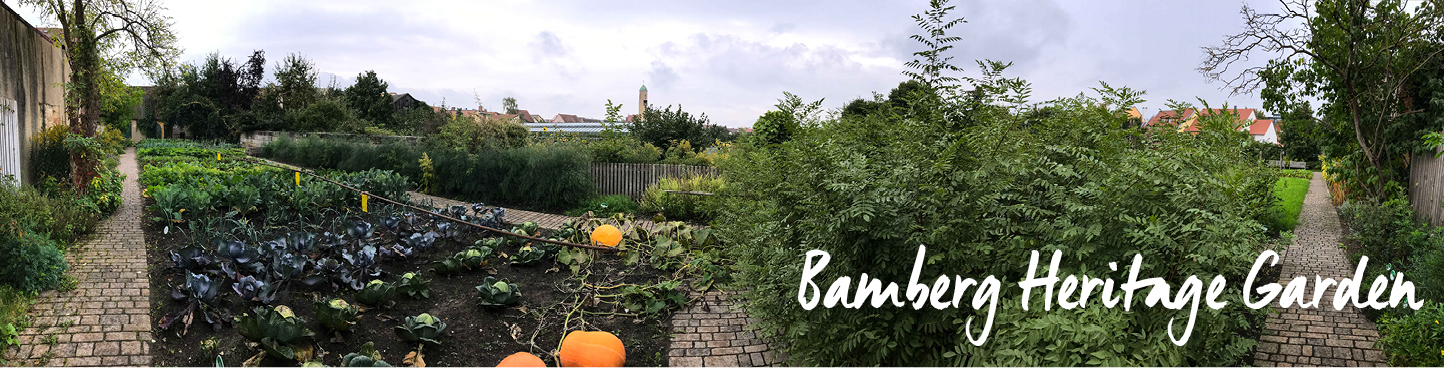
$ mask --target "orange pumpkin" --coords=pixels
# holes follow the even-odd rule
[[[618,228],[612,225],[602,225],[594,230],[591,234],[591,240],[595,243],[611,247],[616,247],[622,239],[622,233]]]
[[[546,367],[544,361],[532,354],[525,352],[518,352],[507,357],[500,362],[496,367]]]
[[[562,367],[620,367],[624,365],[626,360],[625,350],[621,340],[611,333],[602,331],[575,331],[568,334],[561,344],[559,351],[559,361]]]

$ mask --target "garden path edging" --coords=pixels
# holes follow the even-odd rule
[[[1340,310],[1333,309],[1331,304],[1305,309],[1295,305],[1290,308],[1279,308],[1279,302],[1274,302],[1277,313],[1268,317],[1255,356],[1254,366],[1283,366],[1300,365],[1323,366],[1385,366],[1383,352],[1373,346],[1379,337],[1376,326],[1352,305]],[[1281,285],[1287,286],[1288,282],[1299,275],[1313,280],[1314,275],[1331,278],[1336,281],[1352,276],[1353,266],[1344,250],[1340,248],[1341,230],[1338,215],[1334,207],[1324,180],[1319,172],[1315,172],[1305,199],[1293,242],[1282,255],[1282,270],[1279,280]]]
[[[120,158],[119,172],[126,176],[123,185],[123,204],[111,217],[101,222],[93,236],[67,251],[66,258],[70,265],[69,273],[77,279],[76,288],[70,291],[51,290],[40,294],[28,313],[33,317],[30,327],[19,333],[20,346],[6,351],[7,360],[38,366],[151,366],[150,346],[152,342],[146,245],[141,225],[144,203],[138,183],[138,170],[134,148],[129,148]]]

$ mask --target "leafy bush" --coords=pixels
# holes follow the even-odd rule
[[[115,129],[107,129],[96,137],[96,142],[101,145],[106,152],[113,155],[118,155],[124,153],[126,147],[130,145],[130,141],[121,130]]]
[[[618,133],[614,135],[603,135],[602,139],[585,142],[591,157],[591,162],[602,163],[656,163],[663,156],[661,149],[650,143],[645,143],[625,134]]]
[[[676,178],[664,177],[655,184],[647,188],[640,201],[641,213],[661,213],[669,220],[701,222],[705,223],[714,218],[719,207],[718,199],[714,196],[708,196],[672,193],[664,192],[664,190],[691,191],[716,194],[722,192],[727,185],[721,177],[704,175],[684,178]]]
[[[1234,119],[1205,117],[1199,134],[1123,129],[1128,117],[1103,105],[1130,106],[1082,98],[1052,101],[1049,114],[1032,114],[1023,102],[986,91],[1027,88],[1016,80],[989,78],[1019,85],[984,84],[977,95],[943,102],[921,94],[910,105],[911,119],[884,112],[824,122],[768,149],[750,147],[733,152],[720,165],[727,180],[716,225],[738,263],[737,283],[748,291],[749,307],[763,334],[788,342],[792,365],[909,366],[982,365],[1237,365],[1258,342],[1239,333],[1259,327],[1266,313],[1243,306],[1238,286],[1267,239],[1259,221],[1273,205],[1274,174],[1239,150],[1249,138],[1228,126]],[[973,346],[962,331],[970,318],[975,328],[993,312],[968,308],[840,308],[804,310],[795,298],[805,253],[815,248],[831,253],[831,263],[813,279],[824,287],[839,277],[863,274],[888,282],[907,283],[920,244],[927,246],[927,261],[919,280],[933,280],[941,274],[969,277],[997,276],[1006,284],[1023,278],[1033,249],[1045,255],[1061,249],[1067,258],[1057,273],[1123,279],[1133,255],[1145,257],[1139,275],[1160,277],[1176,286],[1188,275],[1222,275],[1232,282],[1222,296],[1227,308],[1201,311],[1188,344],[1176,347],[1165,334],[1170,318],[1188,319],[1188,311],[1133,305],[1131,311],[1095,307],[1044,311],[1036,293],[1030,312],[1021,309],[1021,289],[1008,287],[1001,289],[991,336],[983,346]],[[1107,262],[1120,262],[1119,272],[1108,272]]]
[[[709,160],[708,156],[700,155],[697,151],[693,149],[691,142],[683,140],[681,141],[673,141],[671,145],[666,151],[662,160],[660,163],[665,164],[700,166],[712,166],[713,163]]]
[[[1432,249],[1437,242],[1431,240],[1430,227],[1417,220],[1407,200],[1399,198],[1381,203],[1371,203],[1366,201],[1348,204],[1340,208],[1341,217],[1347,221],[1350,229],[1349,238],[1358,242],[1361,255],[1370,256],[1371,265],[1392,263],[1404,267],[1411,255],[1417,252]]]
[[[66,182],[70,175],[70,152],[65,146],[65,140],[70,134],[68,126],[57,125],[43,130],[38,134],[31,138],[31,148],[30,157],[31,169],[35,174],[37,182],[46,178],[53,178],[60,182]]]
[[[1280,176],[1284,177],[1306,179],[1311,179],[1313,176],[1313,171],[1307,170],[1289,169],[1291,170],[1280,170]]]
[[[795,121],[791,115],[780,111],[769,111],[761,115],[753,125],[755,137],[761,144],[777,144],[790,140],[795,131],[800,129],[799,124]]]
[[[6,284],[24,292],[36,292],[53,289],[61,283],[69,266],[55,242],[41,234],[23,231],[19,234],[8,232],[0,232],[0,259],[8,260],[0,267],[0,283]]]
[[[102,170],[96,177],[92,178],[86,195],[76,200],[76,205],[91,213],[100,214],[110,214],[117,210],[122,204],[123,200],[122,193],[125,176],[114,170]]]
[[[1359,251],[1351,255],[1355,262],[1362,256],[1368,256],[1370,260],[1366,273],[1366,279],[1372,279],[1391,270],[1402,271],[1414,282],[1420,299],[1427,300],[1444,300],[1444,228],[1434,227],[1417,219],[1406,199],[1401,197],[1380,203],[1373,203],[1366,201],[1352,202],[1340,207],[1341,218],[1347,222],[1351,232],[1346,237],[1357,242]],[[1365,309],[1366,314],[1378,316],[1380,311]],[[1393,310],[1394,313],[1407,313],[1401,310]]]
[[[1444,366],[1444,351],[1440,350],[1438,343],[1444,340],[1444,312],[1444,304],[1426,300],[1425,306],[1413,313],[1385,316],[1378,324],[1381,336],[1378,344],[1388,356],[1388,363],[1393,366]]]
[[[69,201],[57,199],[70,194],[62,193],[52,197],[30,187],[18,187],[0,186],[0,227],[11,226],[12,230],[27,229],[32,232],[37,232],[58,242],[62,246],[67,246],[93,230],[98,220],[96,214],[74,205]]]
[[[629,197],[625,195],[608,195],[589,198],[584,205],[567,211],[567,216],[580,216],[590,211],[597,217],[609,217],[613,214],[619,213],[634,214],[640,213],[641,209],[638,204]]]
[[[463,115],[458,115],[440,128],[439,132],[428,137],[428,143],[438,147],[445,147],[466,152],[474,152],[484,149],[496,149],[517,148],[527,145],[529,132],[527,127],[515,121],[501,118],[483,117],[479,119]]]

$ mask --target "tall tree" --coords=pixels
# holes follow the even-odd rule
[[[390,127],[394,109],[390,97],[387,93],[388,83],[378,77],[374,71],[369,70],[358,75],[356,83],[347,89],[344,94],[347,106],[356,111],[359,117],[370,121],[374,126],[383,127]]]
[[[234,138],[241,132],[255,128],[258,120],[251,110],[261,91],[260,82],[264,75],[264,52],[258,50],[253,53],[246,63],[239,64],[216,53],[209,54],[201,65],[184,64],[177,70],[169,72],[158,79],[156,94],[158,98],[157,117],[163,121],[188,128],[196,137],[207,139]]]
[[[276,90],[281,106],[288,110],[304,108],[319,97],[319,92],[316,86],[317,71],[313,62],[298,54],[289,54],[281,63],[276,65],[274,76],[276,80]]]
[[[87,137],[93,137],[102,112],[102,91],[105,85],[114,85],[136,67],[158,67],[170,64],[182,51],[176,46],[176,36],[171,32],[172,20],[161,13],[164,9],[158,0],[21,0],[19,4],[37,9],[42,17],[57,20],[64,36],[56,42],[64,46],[71,71],[67,85],[66,110],[73,133]],[[83,162],[82,156],[74,155],[71,163],[79,170],[72,170],[72,181],[81,193],[86,192],[91,178],[95,176],[94,162]],[[112,79],[106,84],[106,76]]]
[[[947,0],[931,0],[931,8],[922,14],[914,15],[913,19],[927,35],[914,35],[910,37],[926,46],[926,50],[913,53],[919,58],[904,64],[908,67],[915,70],[903,71],[902,74],[920,82],[930,89],[950,89],[955,87],[954,83],[959,82],[958,78],[943,75],[944,72],[962,71],[957,67],[950,64],[951,56],[943,57],[942,53],[952,48],[949,44],[962,38],[954,36],[946,36],[946,30],[961,23],[966,23],[965,19],[961,17],[949,20],[947,13],[956,7],[946,6]]]
[[[704,148],[711,145],[712,141],[705,138],[704,133],[704,127],[709,124],[705,113],[699,116],[695,116],[683,111],[680,105],[675,111],[669,106],[662,110],[657,110],[649,106],[644,112],[642,118],[633,121],[628,127],[632,135],[639,140],[652,144],[664,150],[683,141],[691,142],[693,148]]]
[[[504,113],[509,114],[517,114],[519,110],[516,99],[513,97],[508,96],[503,99],[503,109]]]
[[[1369,197],[1385,196],[1388,181],[1399,179],[1405,165],[1401,154],[1419,145],[1415,127],[1406,127],[1422,109],[1411,105],[1406,88],[1418,70],[1440,56],[1441,49],[1435,42],[1444,23],[1439,1],[1426,1],[1411,10],[1406,2],[1395,0],[1282,0],[1279,13],[1263,13],[1245,4],[1241,11],[1247,26],[1243,32],[1226,37],[1222,45],[1203,48],[1208,56],[1199,69],[1209,79],[1223,82],[1232,94],[1252,93],[1261,87],[1266,110],[1294,111],[1314,100],[1322,102],[1318,110],[1335,130],[1346,133],[1353,142],[1334,144],[1341,155],[1358,154],[1364,170],[1352,188]],[[1274,58],[1264,66],[1242,65],[1254,52],[1268,54]]]

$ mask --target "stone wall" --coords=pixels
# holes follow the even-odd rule
[[[56,125],[68,125],[64,109],[64,86],[69,74],[69,68],[64,58],[64,51],[54,45],[49,37],[28,23],[6,4],[0,2],[0,99],[16,100],[19,127],[22,181],[29,183],[33,182],[28,158],[31,138],[43,129]]]

